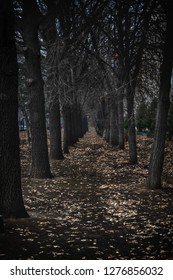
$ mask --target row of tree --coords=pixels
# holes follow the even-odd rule
[[[170,101],[171,78],[172,72],[172,63],[173,59],[172,46],[171,30],[173,26],[173,21],[171,17],[171,12],[172,4],[168,1],[156,1],[122,1],[109,1],[109,12],[99,25],[101,34],[99,38],[104,38],[107,49],[111,55],[111,60],[107,62],[109,69],[105,79],[107,89],[104,93],[100,100],[100,104],[96,113],[96,128],[99,134],[103,135],[106,140],[122,149],[124,148],[124,131],[125,123],[124,118],[126,110],[126,119],[128,132],[127,135],[129,147],[129,160],[131,164],[137,164],[137,159],[135,118],[136,104],[140,108],[144,107],[143,100],[147,103],[151,103],[152,115],[156,112],[154,125],[150,123],[154,132],[154,139],[151,154],[149,167],[148,184],[148,188],[160,188],[164,156],[164,151],[167,128],[167,120]],[[152,107],[156,99],[157,101],[157,109]],[[145,114],[140,118],[146,119]]]
[[[6,216],[13,216],[18,217],[27,215],[23,205],[21,187],[18,128],[17,124],[18,88],[20,93],[20,107],[25,115],[31,131],[31,151],[32,155],[31,176],[37,178],[43,178],[52,177],[49,160],[45,114],[49,114],[50,144],[50,159],[63,159],[64,153],[68,153],[69,146],[74,144],[88,129],[86,116],[85,112],[92,114],[96,124],[97,130],[110,143],[124,150],[124,116],[126,115],[128,131],[129,157],[130,164],[137,164],[135,117],[136,104],[141,102],[141,96],[148,101],[153,96],[158,98],[154,139],[149,168],[148,187],[158,189],[161,185],[161,177],[163,165],[167,118],[169,106],[172,63],[173,58],[171,33],[173,22],[171,15],[172,4],[167,0],[127,0],[69,0],[65,1],[59,0],[1,0],[0,56],[1,63],[0,74],[0,119],[1,123],[0,140],[1,171],[0,204],[0,213]],[[64,129],[63,144],[62,149],[61,122],[63,116]],[[18,66],[19,68],[19,88],[17,81]],[[15,43],[17,47],[18,65],[17,60]]]
[[[18,1],[1,1],[1,28],[0,32],[1,77],[1,96],[0,100],[1,112],[0,118],[1,122],[1,147],[1,160],[0,165],[1,175],[0,198],[0,213],[7,217],[25,217],[27,214],[23,203],[21,187],[21,173],[19,151],[19,139],[17,119],[18,109],[18,66],[20,71],[19,89],[21,93],[20,100],[24,97],[25,101],[21,105],[29,125],[31,133],[31,150],[32,158],[31,171],[30,175],[35,178],[51,178],[52,176],[50,168],[47,142],[47,134],[45,118],[45,107],[49,112],[50,146],[50,158],[55,159],[63,159],[63,153],[68,153],[69,146],[74,144],[88,129],[87,118],[83,111],[82,105],[83,99],[77,96],[76,82],[74,72],[78,70],[77,65],[73,65],[75,54],[71,56],[71,41],[70,37],[71,27],[67,21],[69,14],[73,8],[73,2],[67,1],[68,3],[60,1],[42,1],[28,0]],[[64,137],[63,142],[64,146],[62,152],[60,107],[63,115]],[[61,23],[61,32],[56,26]],[[56,22],[56,18],[59,13],[59,23]],[[58,32],[65,33],[61,36],[58,36]],[[45,105],[45,94],[47,95],[46,106]],[[25,107],[27,103],[28,111],[26,112]],[[80,73],[77,74],[77,78],[80,79]],[[46,3],[46,14],[44,12]],[[17,64],[17,55],[18,53],[18,65]],[[61,58],[65,55],[65,59]],[[79,68],[79,72],[83,70]]]

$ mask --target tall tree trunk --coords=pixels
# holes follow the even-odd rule
[[[78,111],[78,103],[76,102],[74,106],[74,116],[75,130],[75,142],[76,144],[79,140],[80,131],[79,130],[79,126]]]
[[[118,98],[118,104],[117,108],[118,112],[118,126],[119,134],[118,132],[119,136],[119,149],[124,149],[124,143],[125,139],[124,134],[124,90],[123,88],[119,88],[122,86],[122,83],[118,89],[118,94],[117,92]]]
[[[70,128],[71,134],[71,143],[69,144],[74,145],[76,142],[76,129],[75,114],[75,105],[73,105],[75,104],[71,105],[70,114],[70,126],[71,130]]]
[[[117,106],[117,105],[116,101],[112,99],[110,106],[110,144],[114,146],[118,146],[119,144],[119,138],[118,123]]]
[[[63,150],[65,154],[68,154],[69,152],[69,107],[66,105],[64,105],[63,108],[63,116],[64,124],[63,143]]]
[[[55,101],[57,102],[53,102],[50,106],[51,107],[49,111],[49,120],[50,138],[50,158],[53,159],[57,160],[65,158],[63,156],[62,149],[61,132],[60,109],[60,105],[58,100]]]
[[[38,32],[39,20],[40,14],[36,2],[33,0],[29,1],[23,1],[23,33],[25,49],[25,57],[27,72],[27,80],[28,90],[30,94],[30,102],[29,106],[30,114],[31,134],[32,148],[32,156],[31,177],[38,178],[51,178],[52,176],[50,170],[49,160],[48,155],[47,134],[46,130],[45,111],[45,104],[43,86],[43,82],[41,70],[40,53],[40,49],[38,39]]]
[[[68,141],[68,146],[73,146],[74,143],[73,138],[73,125],[72,112],[72,108],[71,104],[66,108],[68,108],[66,112],[67,129]]]
[[[76,99],[73,106],[74,110],[74,139],[76,144],[79,140],[80,133],[79,130],[79,125],[78,110],[78,104]]]
[[[78,104],[77,108],[77,112],[78,126],[78,137],[81,138],[83,137],[83,129],[82,114],[82,110],[80,104]]]
[[[19,139],[18,116],[18,74],[16,52],[14,34],[14,22],[12,1],[8,0],[2,0],[0,3],[0,214],[6,217],[13,217],[17,218],[22,217],[29,217],[25,209],[23,202],[21,186],[21,175],[19,151]]]
[[[136,137],[135,125],[134,112],[134,92],[135,86],[133,87],[132,85],[128,84],[127,87],[127,93],[126,91],[127,97],[127,108],[128,126],[128,135],[129,153],[129,163],[132,164],[132,165],[137,163],[137,154]],[[133,82],[132,83],[133,85]]]
[[[47,78],[48,89],[49,111],[49,118],[50,140],[50,158],[56,160],[63,159],[62,145],[61,124],[61,118],[59,98],[59,88],[58,81],[59,71],[58,58],[59,60],[58,54],[57,33],[55,19],[55,8],[56,10],[55,4],[52,0],[47,2],[48,8],[48,12],[43,23],[42,28],[42,35],[44,40],[46,44],[47,56],[47,61],[48,67],[47,72],[48,80]]]
[[[109,142],[110,140],[110,97],[108,94],[105,98],[105,123],[103,137],[105,141],[106,139],[106,142]]]
[[[154,189],[161,188],[161,180],[163,168],[165,143],[166,135],[167,119],[170,101],[170,96],[169,98],[171,83],[172,66],[173,60],[173,44],[172,37],[173,23],[171,5],[170,3],[170,10],[168,7],[167,14],[167,26],[166,30],[165,43],[163,57],[163,62],[161,68],[160,86],[159,97],[157,112],[154,140],[152,148],[149,167],[148,182],[148,188]]]

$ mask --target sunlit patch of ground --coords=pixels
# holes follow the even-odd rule
[[[146,189],[147,169],[151,144],[151,140],[144,137],[138,138],[138,147],[139,163],[133,167],[128,164],[127,146],[125,151],[119,151],[106,143],[91,130],[75,147],[70,149],[70,153],[63,161],[51,161],[51,167],[54,175],[54,179],[40,180],[32,179],[28,177],[30,157],[29,151],[23,139],[21,143],[22,178],[25,203],[30,219],[12,220],[5,221],[6,233],[0,236],[0,259],[7,259],[173,259],[173,192],[172,186],[173,166],[172,162],[173,154],[173,147],[172,143],[167,144],[163,181],[164,190],[151,191]]]

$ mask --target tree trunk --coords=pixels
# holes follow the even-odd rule
[[[118,146],[119,144],[119,139],[118,122],[117,109],[117,105],[115,100],[112,100],[111,104],[110,105],[110,144],[114,146]]]
[[[75,136],[75,142],[76,144],[79,140],[80,133],[79,129],[79,125],[78,110],[78,105],[77,101],[75,101],[74,105],[73,109],[74,107],[74,126],[75,130],[74,128]]]
[[[83,137],[83,127],[82,114],[82,110],[80,104],[78,104],[77,111],[78,125],[78,137],[81,138]]]
[[[118,104],[117,108],[118,112],[118,122],[119,138],[119,149],[124,149],[124,143],[125,139],[124,134],[124,100],[123,102],[124,98],[124,89],[118,89]]]
[[[20,167],[19,144],[18,112],[18,74],[16,52],[14,34],[14,22],[12,1],[8,0],[3,0],[0,4],[0,214],[6,217],[13,217],[17,218],[24,217],[29,217],[25,209],[23,202],[21,186],[21,171]]]
[[[68,154],[69,152],[69,114],[68,110],[69,112],[69,108],[66,104],[66,107],[64,104],[63,110],[63,114],[64,126],[63,141],[63,150],[65,154]]]
[[[57,33],[55,19],[55,8],[56,10],[55,4],[52,0],[47,2],[48,7],[48,11],[44,21],[42,25],[42,35],[44,40],[46,44],[47,56],[46,58],[48,66],[47,73],[47,92],[49,103],[49,118],[50,140],[50,158],[56,160],[64,159],[62,150],[61,119],[60,109],[59,96],[59,86],[58,82],[59,70],[58,60],[59,58],[57,54],[58,45],[57,42]]]
[[[105,98],[105,123],[103,137],[106,142],[109,142],[110,140],[110,97],[108,94]]]
[[[137,163],[137,154],[136,137],[135,125],[134,112],[134,88],[132,85],[128,84],[127,89],[127,108],[128,126],[128,135],[129,153],[129,163],[133,165]],[[133,82],[132,83],[133,85]]]
[[[51,104],[49,112],[49,120],[50,138],[50,158],[53,159],[57,160],[65,158],[63,156],[62,149],[61,144],[62,146],[61,135],[61,131],[60,108],[59,101],[56,100],[56,102],[52,104]]]
[[[29,107],[30,113],[31,135],[32,146],[31,150],[32,152],[32,156],[31,177],[38,178],[51,178],[52,176],[50,169],[48,154],[47,138],[45,116],[45,105],[44,96],[42,75],[41,71],[40,54],[40,49],[38,39],[39,13],[37,5],[34,1],[23,1],[23,33],[25,49],[25,59],[27,71],[27,80],[28,90],[30,93],[30,102]]]
[[[148,188],[154,189],[161,188],[161,179],[163,168],[164,156],[164,152],[166,136],[167,119],[170,101],[170,97],[171,77],[172,72],[173,54],[172,50],[173,50],[172,32],[173,26],[171,7],[167,12],[167,26],[166,30],[165,43],[163,57],[163,62],[161,68],[160,86],[159,97],[157,112],[154,140],[152,148],[149,167],[148,182]]]
[[[68,108],[66,113],[67,115],[67,123],[68,139],[68,144],[69,146],[73,146],[74,144],[74,140],[73,127],[73,123],[72,112],[72,108],[71,103]]]
[[[70,145],[71,145],[73,146],[76,142],[76,129],[75,114],[75,105],[73,105],[75,104],[71,105],[70,112],[70,126],[71,136],[71,140]]]

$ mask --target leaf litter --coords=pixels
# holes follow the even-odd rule
[[[172,162],[173,154],[173,144],[169,142],[166,148],[162,190],[149,190],[145,188],[147,177],[147,167],[151,145],[151,139],[139,136],[138,141],[138,159],[139,163],[134,166],[128,165],[128,149],[127,144],[125,151],[120,151],[106,143],[91,130],[74,147],[70,148],[70,154],[66,155],[64,160],[51,162],[54,179],[42,179],[38,180],[29,178],[28,174],[30,166],[30,152],[25,142],[25,137],[21,138],[22,183],[25,204],[30,217],[29,219],[11,220],[5,220],[6,233],[0,235],[0,259],[6,259],[173,259],[173,189],[172,182],[173,166]]]

